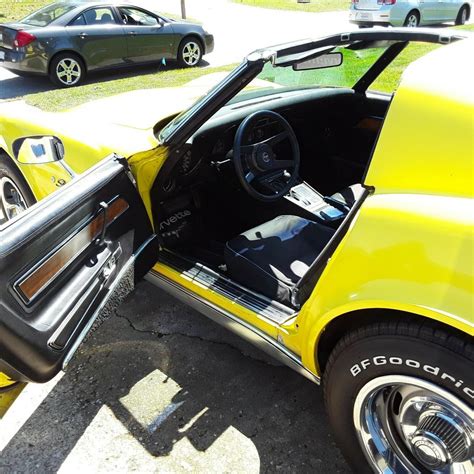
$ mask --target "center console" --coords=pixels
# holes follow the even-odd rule
[[[338,224],[344,218],[347,213],[342,203],[340,206],[332,200],[330,202],[307,183],[306,182],[302,182],[291,189],[289,193],[285,197],[285,199],[293,204],[295,204],[314,215],[320,222],[334,226]]]

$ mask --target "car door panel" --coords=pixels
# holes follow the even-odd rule
[[[174,33],[170,24],[166,24],[162,26],[145,26],[125,25],[124,28],[127,35],[127,40],[128,56],[130,60],[137,63],[157,61],[163,58],[173,58]]]
[[[85,59],[89,70],[104,68],[124,64],[127,53],[127,44],[125,34],[121,25],[108,25],[100,26],[86,25],[84,26],[71,26],[67,27],[67,31],[75,50]]]
[[[144,274],[156,259],[158,248],[145,208],[122,160],[110,157],[60,190],[31,208],[0,230],[0,370],[16,380],[43,382],[52,379],[70,357],[104,307],[110,312],[133,287],[134,280]]]

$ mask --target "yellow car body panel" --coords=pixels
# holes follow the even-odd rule
[[[295,321],[300,328],[296,336],[291,328],[281,334],[287,346],[299,351],[305,366],[315,373],[319,372],[315,356],[318,341],[326,326],[333,320],[344,315],[355,318],[349,314],[355,311],[375,309],[401,311],[433,319],[471,335],[474,334],[473,310],[474,306],[474,292],[472,276],[474,240],[474,219],[471,200],[464,198],[386,194],[382,195],[375,194],[367,198],[348,232],[330,260],[312,294]]]
[[[146,152],[142,157],[149,156],[158,145],[153,129],[157,122],[169,120],[178,113],[189,106],[221,78],[223,73],[214,73],[193,81],[182,87],[133,91],[106,98],[93,101],[64,112],[51,113],[43,111],[22,101],[3,102],[0,106],[0,146],[9,156],[13,157],[12,142],[20,137],[49,134],[56,136],[63,141],[66,152],[64,160],[70,169],[77,174],[84,172],[111,153],[127,157]],[[59,180],[71,181],[71,177],[60,163],[51,163],[47,165],[17,164],[37,200],[41,199],[55,191]],[[150,188],[145,184],[156,177],[156,170],[148,175],[142,173],[139,180],[141,190],[146,190]],[[141,193],[145,200],[150,201],[145,193]]]
[[[433,52],[407,68],[387,115],[364,183],[375,190],[364,202],[321,275],[310,297],[293,320],[279,327],[249,310],[216,293],[201,287],[166,265],[156,263],[154,270],[278,340],[300,357],[304,366],[314,374],[321,374],[317,358],[318,343],[329,324],[337,318],[350,317],[353,311],[376,309],[397,310],[436,320],[471,335],[473,331],[473,306],[472,267],[474,245],[472,203],[473,188],[472,121],[474,114],[471,79],[464,77],[467,69],[461,66],[471,53],[472,45],[466,40]],[[124,105],[125,95],[103,100],[67,113],[51,114],[35,111],[33,117],[18,106],[14,113],[4,103],[0,108],[0,133],[9,148],[12,142],[4,138],[40,134],[53,134],[64,142],[67,162],[74,172],[80,173],[113,152],[127,157],[151,219],[150,194],[154,180],[166,159],[168,150],[157,146],[150,117],[153,97],[169,116],[187,100],[198,95],[196,88],[186,96],[180,88],[181,101],[171,103],[177,96],[168,90],[146,91],[146,102]],[[50,174],[59,170],[28,168],[21,168],[39,199],[53,187]],[[439,73],[439,61],[449,65]],[[160,116],[154,113],[153,124]],[[101,124],[94,130],[94,123]]]
[[[472,54],[474,40],[465,40],[434,51],[416,61],[405,70],[401,84],[394,97],[374,152],[366,178],[366,184],[374,186],[378,193],[419,193],[474,197],[473,163],[474,159],[474,68],[464,66]]]

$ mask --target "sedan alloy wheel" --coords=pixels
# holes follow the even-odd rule
[[[195,66],[200,62],[202,55],[201,46],[195,41],[187,41],[183,46],[181,50],[181,55],[180,59],[181,59],[185,66],[191,67]]]
[[[72,86],[77,84],[80,80],[82,76],[82,70],[81,66],[78,61],[72,58],[65,58],[58,62],[56,69],[56,75],[59,81],[66,86]]]
[[[407,17],[405,21],[405,25],[404,26],[412,28],[417,27],[419,23],[419,19],[418,16],[415,12],[411,12]]]

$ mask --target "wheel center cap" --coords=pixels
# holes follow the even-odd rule
[[[272,150],[270,146],[266,144],[263,144],[257,147],[254,160],[255,160],[255,164],[257,168],[261,171],[265,171],[266,170],[271,169],[271,165],[274,159],[274,155]]]
[[[448,461],[447,454],[443,446],[438,443],[434,440],[427,436],[420,435],[413,438],[412,443],[414,453],[422,464],[431,469],[439,468],[445,465]]]

